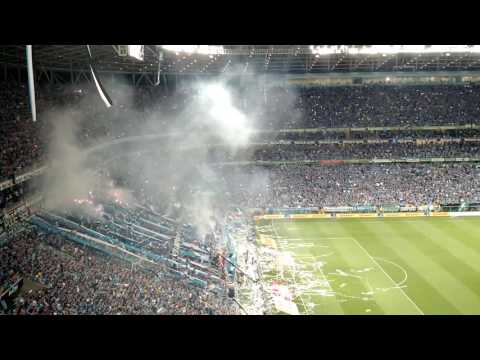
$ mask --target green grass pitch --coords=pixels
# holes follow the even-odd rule
[[[270,238],[276,245],[281,264],[264,276],[265,281],[278,280],[287,284],[294,296],[294,300],[301,314],[480,314],[480,218],[412,218],[406,219],[370,219],[298,220],[265,221],[257,226],[257,233],[264,238]]]

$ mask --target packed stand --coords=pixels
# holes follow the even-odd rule
[[[306,165],[267,167],[254,166],[237,168],[226,166],[221,171],[225,187],[229,189],[229,200],[232,205],[247,208],[348,206],[363,205],[404,204],[418,206],[429,204],[441,204],[480,201],[480,168],[473,164],[448,164],[443,165],[421,164],[370,164],[365,165],[314,166]]]
[[[10,177],[16,172],[20,172],[32,166],[37,162],[41,162],[45,160],[46,143],[41,136],[43,125],[43,121],[32,122],[29,110],[27,90],[26,86],[10,82],[2,82],[0,85],[0,152],[0,180]]]
[[[267,106],[263,107],[264,117],[270,121],[265,122],[266,128],[286,128],[345,127],[402,126],[469,124],[479,124],[480,106],[480,86],[467,84],[463,85],[371,85],[298,88],[272,88],[268,93],[266,102]]]
[[[170,91],[163,87],[139,86],[134,88],[124,84],[114,83],[108,87],[115,106],[107,110],[91,84],[79,86],[43,86],[38,88],[37,103],[38,121],[34,123],[30,121],[27,86],[5,81],[0,87],[0,97],[2,104],[0,111],[1,126],[0,131],[0,178],[11,176],[14,171],[20,171],[38,162],[44,162],[49,131],[45,119],[57,111],[60,116],[78,116],[78,142],[85,147],[94,144],[100,139],[111,139],[147,133],[154,129],[163,131],[173,124],[178,125],[181,119],[191,119],[196,107],[188,107],[199,93],[195,88],[187,88]],[[420,85],[416,86],[370,85],[366,86],[299,88],[272,88],[252,96],[246,91],[237,91],[233,103],[252,119],[254,128],[270,130],[290,128],[405,126],[459,124],[477,124],[480,113],[480,88],[476,85]],[[359,133],[329,132],[321,133],[283,136],[284,140],[307,139],[319,140],[324,139],[371,138],[371,134]],[[376,132],[373,136],[379,138],[423,136],[425,132],[409,134],[390,132]],[[282,135],[274,135],[273,138],[281,139]],[[151,128],[144,124],[154,124]]]
[[[14,306],[7,313],[12,314],[44,314],[65,315],[98,314],[235,314],[239,311],[230,300],[212,293],[207,290],[188,285],[181,280],[166,278],[132,265],[121,260],[107,256],[79,246],[56,235],[48,235],[40,233],[34,227],[14,235],[0,250],[0,277],[4,280],[16,272],[29,280],[14,301]]]
[[[308,145],[277,145],[263,146],[256,149],[252,148],[241,151],[230,151],[224,148],[211,148],[208,159],[212,162],[245,161],[289,161],[302,160],[351,159],[394,159],[417,158],[433,158],[476,157],[480,152],[480,143],[455,143],[433,144],[424,144],[420,145],[413,142],[401,143],[394,144],[390,143],[378,144],[330,144]]]

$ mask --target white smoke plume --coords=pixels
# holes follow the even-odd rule
[[[263,197],[270,193],[268,170],[255,172],[242,168],[222,170],[209,162],[209,145],[221,143],[230,152],[244,151],[248,146],[256,129],[275,121],[264,109],[263,85],[250,79],[241,91],[230,89],[226,78],[199,82],[189,88],[182,111],[173,111],[163,102],[155,102],[147,109],[136,110],[134,106],[137,90],[124,83],[116,82],[105,82],[114,103],[113,108],[105,109],[93,90],[73,107],[67,103],[64,108],[44,115],[50,119],[54,127],[50,157],[55,165],[49,175],[45,185],[45,194],[50,208],[71,203],[73,199],[83,199],[98,183],[98,178],[91,169],[105,173],[104,183],[99,185],[127,195],[126,188],[133,188],[136,199],[129,198],[128,203],[139,202],[156,202],[161,210],[169,214],[181,208],[181,217],[197,226],[202,236],[212,229],[214,218],[222,215],[225,209],[238,205],[232,195],[238,188],[253,196]],[[85,151],[85,146],[101,148],[119,159],[108,164],[92,161]],[[278,108],[283,112],[294,103],[295,94],[287,94]],[[136,134],[144,137],[133,145],[121,140],[127,134]],[[177,136],[153,139],[152,135],[165,135],[176,132]],[[118,142],[109,149],[106,144]],[[223,178],[226,171],[230,176]]]
[[[94,184],[95,180],[92,174],[87,169],[85,162],[85,156],[81,148],[78,146],[76,138],[79,124],[82,114],[77,111],[69,110],[64,110],[45,114],[46,118],[48,118],[52,125],[53,133],[50,137],[51,139],[48,150],[51,166],[44,181],[44,197],[47,208],[64,207],[72,203],[74,199],[86,199]]]

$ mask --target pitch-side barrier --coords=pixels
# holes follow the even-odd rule
[[[423,217],[465,217],[480,216],[480,211],[472,211],[470,212],[430,212],[432,213],[418,212],[380,213],[341,213],[319,214],[270,214],[253,217],[257,221],[263,220],[286,219],[300,220],[311,219],[337,219],[360,218],[400,218]]]

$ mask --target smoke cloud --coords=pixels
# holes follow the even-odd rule
[[[83,199],[87,197],[94,184],[94,178],[87,170],[85,162],[85,156],[77,143],[76,136],[82,115],[80,112],[71,110],[65,110],[47,114],[46,115],[52,125],[53,130],[48,151],[50,160],[52,165],[44,180],[44,194],[46,207],[50,209],[60,207],[65,207],[72,203],[74,199]]]
[[[268,170],[254,172],[249,168],[232,167],[226,170],[210,162],[209,156],[211,144],[222,144],[222,151],[233,153],[246,150],[256,130],[273,122],[276,114],[269,114],[265,109],[265,103],[269,101],[264,84],[254,81],[246,82],[240,90],[232,90],[226,81],[232,79],[227,76],[219,80],[198,82],[190,88],[184,98],[184,105],[179,97],[176,101],[183,109],[175,109],[159,95],[159,101],[155,101],[146,109],[136,109],[137,91],[125,83],[114,81],[105,82],[114,103],[112,108],[106,109],[94,91],[85,91],[82,100],[73,105],[66,103],[64,108],[42,114],[52,123],[53,129],[51,144],[49,151],[52,167],[43,186],[48,209],[64,208],[74,204],[74,199],[87,199],[94,188],[104,188],[106,194],[113,198],[115,193],[127,196],[127,189],[133,190],[133,195],[129,195],[129,203],[156,204],[156,210],[178,215],[182,221],[190,222],[198,227],[201,237],[212,230],[215,217],[220,218],[226,209],[236,205],[233,194],[237,188],[259,197],[266,196],[270,191]],[[104,149],[115,161],[101,162],[86,151],[86,147]],[[277,110],[284,111],[293,106],[295,94],[286,94],[283,102],[278,104]],[[128,143],[121,140],[127,133],[143,136],[140,141]],[[155,137],[151,135],[177,134],[172,136]],[[108,148],[105,143],[118,143]]]

